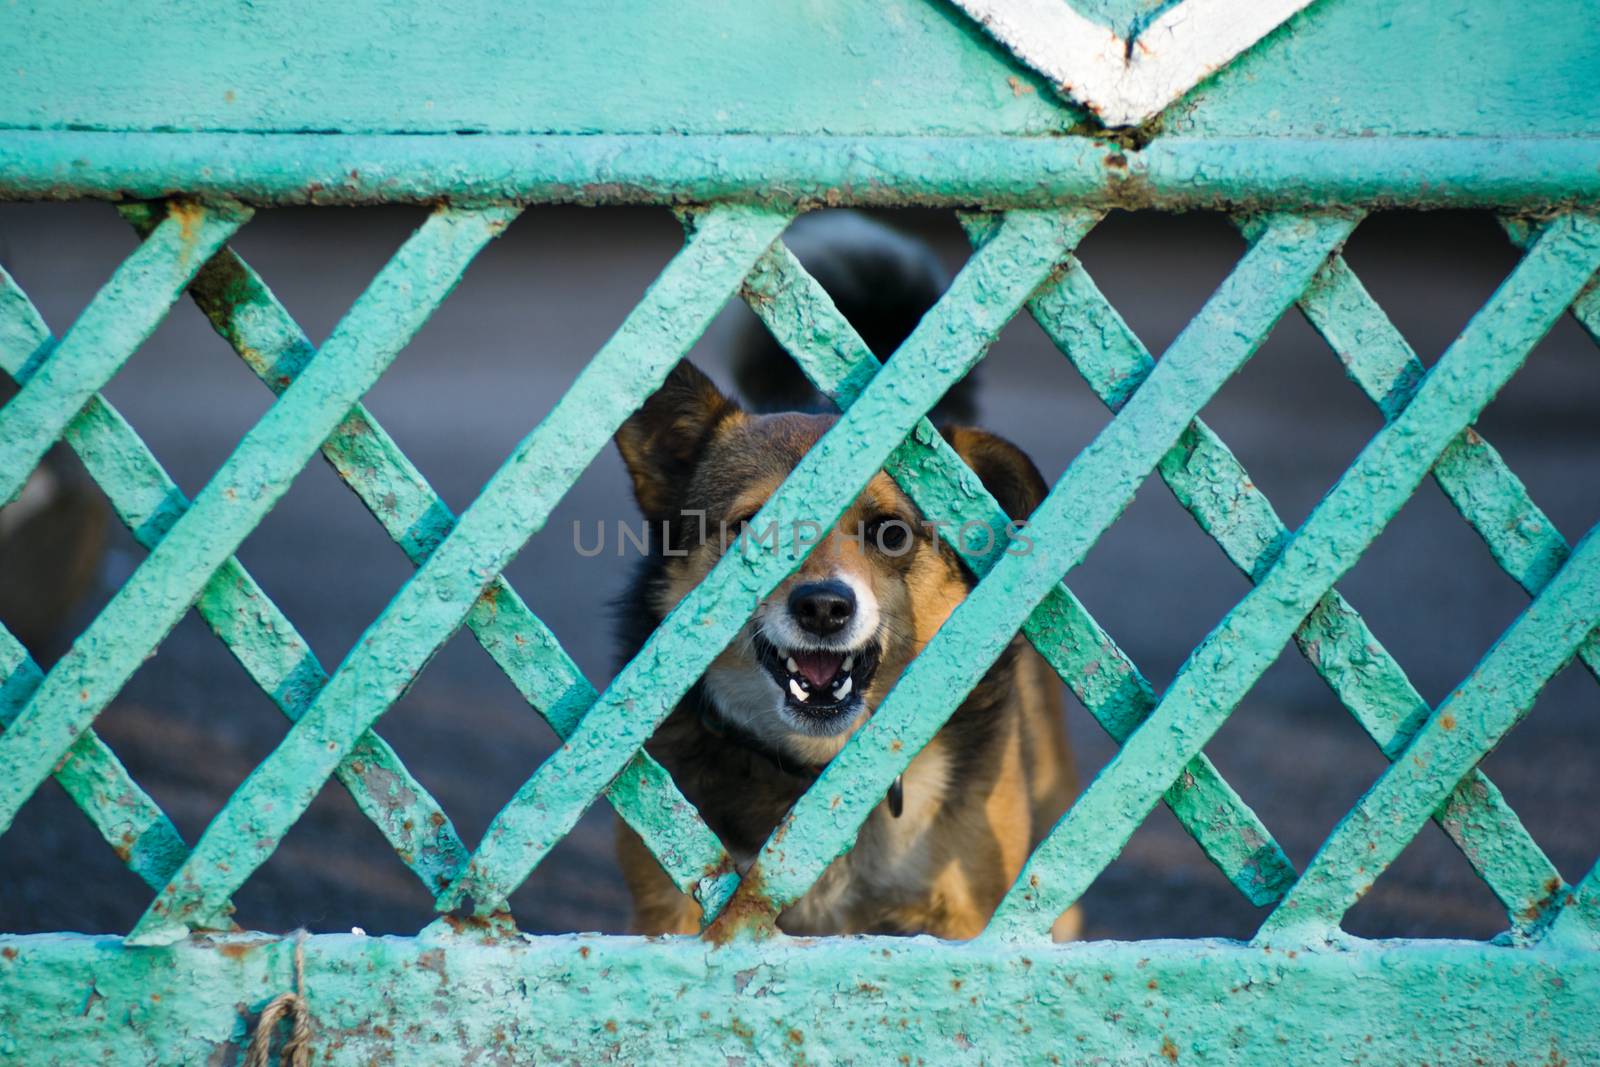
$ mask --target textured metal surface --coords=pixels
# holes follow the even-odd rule
[[[1395,756],[1429,710],[1396,661],[1336,589],[1323,597],[1293,637],[1298,648],[1387,756]],[[1266,572],[1291,534],[1264,495],[1223,442],[1198,419],[1156,467],[1163,480],[1239,570],[1254,581]],[[1326,263],[1301,298],[1301,307],[1360,385],[1390,418],[1402,410],[1422,375],[1421,364],[1337,255]],[[1035,318],[1109,407],[1117,411],[1151,371],[1154,361],[1075,259],[1056,286],[1030,303]],[[1505,904],[1514,929],[1524,930],[1538,921],[1560,877],[1488,781],[1474,771],[1469,787],[1454,795],[1464,805],[1439,812],[1440,820]],[[1450,493],[1470,522],[1496,544],[1514,537],[1558,536],[1489,447],[1478,438],[1480,481],[1494,480],[1482,493]],[[1514,501],[1521,525],[1501,525],[1480,502]],[[1449,493],[1455,482],[1452,444],[1435,473]],[[1194,778],[1192,764],[1172,787],[1181,790]],[[1140,718],[1156,703],[1151,696],[1141,699]],[[1246,224],[1246,232],[1259,236],[1265,224]]]
[[[298,142],[329,141],[329,134],[724,134],[898,137],[983,135],[1046,137],[1093,127],[1090,116],[1055,95],[1049,82],[1013,58],[955,5],[925,0],[809,0],[804,4],[729,4],[720,0],[611,0],[606,4],[525,3],[520,0],[437,0],[424,10],[375,0],[348,0],[333,11],[315,0],[277,0],[269,11],[244,0],[126,0],[111,10],[55,0],[20,0],[7,6],[7,32],[0,40],[0,129],[160,132],[127,147],[159,160],[168,134],[192,131],[314,133]],[[1600,102],[1588,89],[1600,81],[1600,56],[1591,45],[1592,7],[1571,1],[1319,0],[1158,116],[1153,131],[1225,138],[1357,137],[1355,170],[1376,170],[1402,145],[1371,152],[1369,138],[1593,135],[1600,126]],[[435,150],[443,156],[468,151],[448,136]],[[1250,7],[1282,10],[1280,0],[1259,0]]]
[[[1362,943],[1337,951],[1276,951],[1217,941],[1102,942],[1063,946],[954,945],[922,938],[780,939],[711,947],[700,941],[570,936],[488,941],[474,937],[374,938],[324,934],[306,944],[305,989],[313,1018],[316,1064],[681,1062],[688,1057],[750,1063],[1050,1063],[1170,1064],[1247,1062],[1376,1067],[1404,1063],[1588,1064],[1600,1057],[1600,1034],[1591,1023],[1600,988],[1600,957],[1592,952],[1513,949],[1450,941]],[[293,940],[258,937],[196,939],[157,953],[124,950],[116,939],[41,935],[0,939],[0,1057],[26,1056],[29,1065],[230,1063],[253,1015],[275,992],[293,987]]]
[[[1161,137],[1141,148],[1093,136],[1007,137],[964,136],[812,137],[773,135],[412,136],[179,133],[132,137],[118,133],[0,131],[0,197],[24,199],[165,197],[175,192],[234,196],[253,203],[355,204],[377,202],[433,202],[443,198],[615,204],[729,201],[814,205],[1045,207],[1067,203],[1131,208],[1391,206],[1544,209],[1559,205],[1600,203],[1600,141],[1587,137],[1396,138],[1378,149],[1370,137]]]
[[[357,404],[322,447],[323,455],[414,564],[420,565],[454,527],[455,516],[362,404]],[[436,803],[379,738],[370,733],[360,738],[336,774],[432,894],[454,881],[464,867],[467,850]],[[570,732],[597,695],[551,632],[501,576],[486,586],[465,622],[522,695],[562,737]],[[228,248],[203,269],[190,292],[207,318],[259,378],[276,393],[284,391],[315,354],[313,345],[259,277]],[[725,850],[655,761],[641,752],[608,791],[622,816],[643,837],[683,891],[704,894],[707,910],[715,913],[720,880],[706,873],[727,867]],[[320,664],[297,641],[281,655],[301,675],[293,686],[258,671],[254,660],[224,635],[243,665],[294,721],[302,715],[326,679]],[[210,622],[209,603],[222,598],[222,619],[264,617],[267,633],[282,639],[293,630],[258,590],[246,599],[262,607],[235,613],[227,597],[201,597],[197,607]],[[122,212],[141,232],[153,224],[147,205],[129,205]],[[176,867],[160,876],[163,886]]]
[[[852,404],[880,365],[864,343],[786,249],[776,248],[759,264],[744,288],[748,303],[819,389],[844,407]],[[1023,625],[1023,633],[1113,738],[1122,742],[1156,701],[1152,687],[1064,584],[1053,587]],[[929,422],[923,420],[884,465],[928,518],[940,522],[939,530],[979,577],[989,573],[1005,552],[1007,515]],[[1267,829],[1202,755],[1195,759],[1164,799],[1226,877],[1254,904],[1276,901],[1293,880],[1294,871]],[[988,554],[974,552],[978,531],[973,527],[974,544],[961,543],[960,532],[974,521],[995,531]],[[1030,302],[1034,307],[1047,297],[1041,293]],[[1059,281],[1045,293],[1058,292]]]
[[[28,374],[24,388],[0,410],[0,504],[11,502],[52,443],[59,439],[71,419],[111,377],[158,324],[197,270],[249,216],[248,209],[215,211],[202,206],[174,204],[168,216],[143,244],[122,264],[61,341],[42,355],[42,363]]]
[[[253,679],[291,721],[297,719],[325,677],[321,667],[305,642],[237,560],[230,557],[200,592],[194,607]],[[163,886],[187,853],[187,845],[88,730],[75,744],[56,776],[132,870],[154,888]],[[136,542],[152,549],[190,503],[113,406],[97,395],[68,426],[64,437],[103,489]],[[435,866],[464,860],[465,850],[443,812],[382,739],[369,735],[339,771],[340,780],[427,886],[436,884]],[[12,325],[0,331],[0,366],[26,380],[27,373],[16,366],[32,341],[45,348],[53,341],[19,289],[0,273],[0,302]],[[35,666],[19,660],[0,713],[9,721],[33,693],[42,675]],[[154,215],[141,209],[147,231],[154,225]],[[204,271],[212,273],[223,260],[216,259]]]
[[[803,561],[792,549],[762,541],[749,552],[727,553],[696,589],[683,598],[635,658],[618,675],[572,737],[518,793],[488,828],[463,880],[441,898],[441,907],[454,908],[471,900],[480,913],[495,910],[572,825],[620,766],[619,757],[642,744],[771,590]],[[942,299],[906,341],[895,364],[874,379],[859,399],[808,453],[751,522],[790,530],[801,520],[831,525],[933,403],[977,362],[995,335],[1096,219],[1091,213],[1021,213],[1010,214],[992,239],[974,254]],[[895,775],[888,775],[874,801],[883,796]]]
[[[134,941],[157,942],[180,938],[197,916],[208,913],[267,858],[362,732],[397,699],[427,659],[463,620],[488,584],[545,519],[557,500],[629,413],[653,390],[706,326],[761,251],[782,231],[787,216],[728,208],[702,218],[689,244],[548,417],[525,439],[454,528],[382,614],[280,746],[215,817],[190,858],[148,910],[133,934]],[[584,807],[621,771],[639,746],[613,746],[616,764],[583,800]],[[596,715],[591,713],[561,752],[570,752]],[[453,885],[473,876],[471,866]]]
[[[1600,267],[1600,224],[1585,216],[1567,216],[1548,227],[1516,270],[1443,357],[1402,414],[1383,428],[1285,547],[1255,587],[1193,653],[1155,711],[1093,783],[1030,860],[989,929],[998,936],[1043,936],[1052,920],[1112,858],[1181,767],[1204,745],[1304,618],[1398,510],[1451,441],[1465,429]]]
[[[453,285],[471,257],[515,213],[495,209],[484,211],[440,211],[396,256],[297,382],[246,436],[239,448],[46,678],[0,739],[0,827],[9,825],[17,809],[193,601],[220,566],[284,491],[298,471]],[[41,367],[29,386],[39,383],[62,354],[59,348]],[[86,402],[95,386],[91,384],[78,403]]]
[[[123,210],[145,239],[58,340],[9,277],[0,273],[0,367],[23,387],[0,411],[0,502],[12,498],[58,438],[76,451],[148,558],[48,674],[0,627],[0,828],[53,775],[137,877],[159,892],[129,939],[0,935],[0,1059],[34,1063],[228,1061],[262,1003],[293,985],[293,942],[203,935],[334,775],[449,914],[414,938],[316,937],[303,946],[319,1063],[722,1058],[811,1061],[1281,1062],[1587,1062],[1600,1060],[1600,865],[1568,886],[1478,764],[1573,657],[1600,675],[1600,533],[1572,548],[1473,422],[1565,309],[1600,341],[1600,222],[1582,209],[1600,202],[1600,63],[1583,5],[1547,0],[1446,11],[1424,0],[1288,0],[1265,14],[1289,20],[1229,62],[1205,49],[1239,28],[1184,21],[1232,8],[1226,0],[1084,0],[1100,44],[1073,40],[1151,85],[1116,84],[1107,117],[1151,122],[1115,133],[1052,92],[1071,76],[1020,67],[955,8],[910,0],[796,5],[439,3],[254,6],[137,0],[103,12],[21,0],[0,40],[0,198],[173,198]],[[759,603],[801,560],[775,543],[724,559],[601,694],[500,573],[612,434],[737,292],[845,413],[758,517],[830,522],[883,466],[932,519],[1003,524],[998,505],[922,416],[1024,305],[1114,415],[1030,520],[1031,553],[968,556],[979,583],[740,877],[720,844],[640,745]],[[1028,863],[984,938],[961,946],[920,939],[786,939],[771,924],[853,841],[863,818],[1020,628],[1121,748]],[[686,205],[687,244],[565,396],[457,518],[359,401],[482,249],[529,201]],[[294,725],[222,809],[193,850],[92,729],[94,719],[191,606]],[[1429,474],[1532,604],[1435,709],[1334,587]],[[1202,754],[1206,743],[1291,640],[1391,763],[1298,878],[1270,831]],[[1295,303],[1384,419],[1377,435],[1298,530],[1289,529],[1200,411]],[[371,728],[462,624],[565,743],[513,796],[470,856],[440,807]],[[1153,471],[1252,586],[1160,695],[1072,593],[1066,579]],[[318,449],[417,570],[332,676],[233,555]],[[973,258],[893,361],[882,367],[778,238],[795,210],[817,204],[972,205]],[[277,401],[192,503],[100,392],[185,289]],[[1401,205],[1539,212],[1505,225],[1526,256],[1437,364],[1427,371],[1338,251],[1364,210]],[[509,895],[603,794],[716,924],[708,939],[525,938],[501,912]],[[1241,894],[1272,910],[1253,943],[1044,944],[1051,921],[1106,867],[1160,798]],[[260,203],[441,202],[317,351],[265,283],[224,244]],[[1159,362],[1141,345],[1071,252],[1106,207],[1235,209],[1250,249]],[[1338,922],[1432,817],[1506,907],[1508,934],[1496,944],[1353,941]]]
[[[874,713],[775,832],[756,863],[751,880],[759,880],[766,908],[782,907],[798,899],[835,857],[853,841],[857,828],[890,783],[942,725],[1036,605],[1115,520],[1152,467],[1225,380],[1251,355],[1279,316],[1295,302],[1317,268],[1351,231],[1353,219],[1323,217],[1281,219],[1251,250],[1171,348],[1141,390],[1072,465],[1029,522],[1037,548],[1027,555],[1006,555],[949,618]],[[1181,764],[1163,781],[1157,795],[1178,778]],[[1064,900],[1050,921],[1073,901]]]
[[[1600,624],[1600,532],[1587,537],[1564,566],[1474,670],[1437,709],[1407,745],[1404,753],[1340,824],[1257,937],[1258,942],[1275,943],[1328,938],[1344,912],[1358,900],[1415,835],[1432,812],[1444,806],[1452,793],[1473,788],[1465,779],[1469,771],[1529,711],[1538,692],[1574,654],[1579,643]]]
[[[129,776],[116,757],[90,729],[76,741],[55,773],[56,780],[92,821],[106,841],[144,882],[157,889],[187,853],[187,846],[161,809]],[[56,343],[45,324],[9,275],[0,269],[0,369],[23,384]],[[0,722],[8,727],[43,679],[43,671],[14,636],[0,626]],[[91,443],[95,425],[118,422],[97,398],[66,428],[66,438],[84,456],[93,457],[100,451]],[[167,500],[167,488],[157,484],[136,503],[128,490],[112,494],[119,517],[136,529],[144,527],[147,515]]]

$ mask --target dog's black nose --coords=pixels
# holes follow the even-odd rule
[[[801,628],[819,637],[832,636],[848,625],[856,609],[856,601],[852,589],[842,581],[831,580],[801,584],[793,590],[788,601],[789,611]]]

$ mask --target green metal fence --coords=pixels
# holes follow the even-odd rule
[[[0,366],[23,387],[0,411],[0,500],[11,500],[55,441],[76,451],[148,557],[48,673],[0,629],[0,828],[53,776],[153,895],[128,936],[0,935],[0,1059],[22,1063],[233,1062],[265,1004],[288,990],[304,993],[317,1063],[686,1061],[1544,1063],[1600,1063],[1600,867],[1569,886],[1477,765],[1570,659],[1600,671],[1600,537],[1568,545],[1473,421],[1568,310],[1600,342],[1600,64],[1577,4],[1292,3],[1204,71],[1207,81],[1119,129],[989,4],[643,5],[349,5],[137,3],[91,16],[82,4],[12,4],[0,48],[0,197],[111,199],[143,239],[62,337],[52,337],[21,288],[0,274]],[[743,874],[641,744],[797,560],[766,541],[725,558],[599,694],[500,573],[586,466],[732,298],[745,300],[843,415],[762,511],[766,520],[832,522],[881,468],[951,537],[1007,518],[923,416],[1017,314],[1030,313],[1114,415],[1033,515],[1027,556],[961,546],[982,579]],[[865,816],[1019,630],[1121,747],[1037,851],[979,939],[788,939],[772,924],[852,842]],[[529,202],[671,203],[686,226],[684,246],[568,391],[459,516],[451,512],[360,401],[477,255]],[[192,607],[293,725],[195,842],[186,842],[92,729],[97,715]],[[1430,708],[1335,585],[1430,475],[1530,599],[1528,608],[1441,704]],[[1300,872],[1201,750],[1291,640],[1392,764]],[[1384,424],[1299,528],[1290,531],[1199,411],[1296,305],[1382,416]],[[562,740],[472,848],[375,730],[428,658],[463,624]],[[1252,585],[1160,695],[1070,591],[1070,575],[1153,470]],[[319,450],[417,570],[337,668],[324,667],[233,554]],[[331,777],[338,779],[447,916],[412,938],[228,933],[230,902]],[[958,206],[974,255],[888,367],[881,366],[781,241],[794,214],[824,203]],[[100,391],[185,292],[277,399],[200,493],[189,501]],[[1369,209],[1471,206],[1500,211],[1522,260],[1428,371],[1339,255]],[[1050,944],[1049,925],[1108,865],[1159,801],[1266,918],[1254,940]],[[706,912],[705,938],[520,935],[504,902],[602,796]],[[391,201],[438,204],[317,348],[227,241],[263,205]],[[1072,254],[1108,208],[1226,209],[1249,241],[1235,269],[1156,362]],[[1431,818],[1452,837],[1506,910],[1507,934],[1491,943],[1354,940],[1339,921]],[[1129,40],[1175,13],[1226,22],[1229,3],[1084,3],[1084,16]]]

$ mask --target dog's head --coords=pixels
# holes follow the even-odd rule
[[[680,363],[660,390],[619,429],[616,439],[644,515],[659,536],[659,570],[647,590],[649,609],[659,620],[699,583],[725,553],[748,550],[739,537],[778,538],[780,548],[810,551],[799,568],[767,597],[736,639],[713,661],[704,678],[705,692],[722,718],[797,759],[822,763],[833,756],[967,592],[972,578],[896,483],[879,471],[830,531],[753,530],[748,522],[805,454],[836,421],[834,416],[794,414],[754,415],[743,411],[688,362]],[[984,431],[955,427],[942,433],[1014,520],[1025,519],[1044,496],[1045,484],[1031,461],[1013,445]]]

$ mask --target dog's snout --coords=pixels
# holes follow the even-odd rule
[[[856,610],[856,599],[850,587],[844,583],[836,580],[800,584],[791,592],[788,602],[789,612],[802,629],[818,637],[831,637],[849,624]]]

